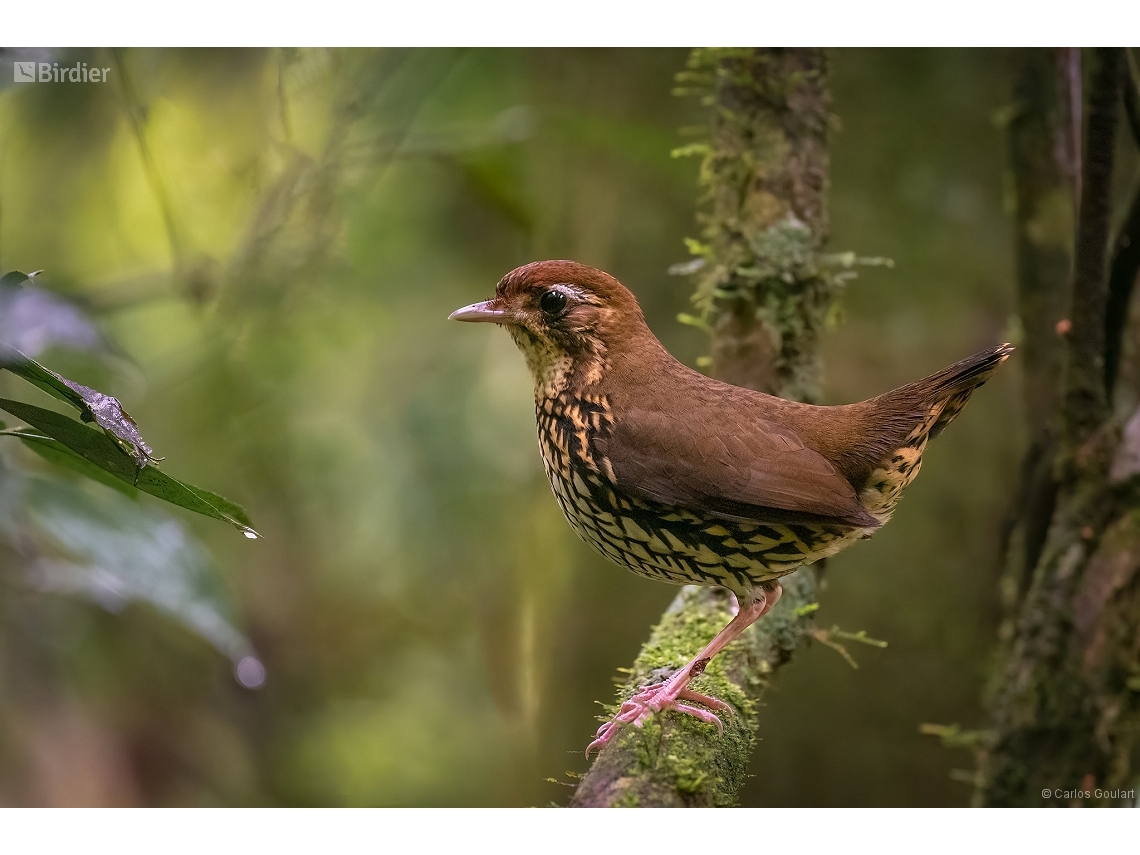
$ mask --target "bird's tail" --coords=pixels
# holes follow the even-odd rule
[[[890,394],[923,401],[938,410],[938,416],[929,432],[930,439],[937,436],[960,412],[974,390],[985,383],[1000,364],[1008,358],[1015,348],[1011,344],[1005,343],[970,356],[923,379],[899,388]]]

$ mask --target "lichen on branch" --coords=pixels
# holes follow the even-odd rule
[[[678,266],[677,272],[696,272],[694,303],[713,336],[711,365],[714,374],[726,381],[793,399],[810,401],[818,398],[817,340],[821,332],[839,318],[839,295],[859,264],[890,264],[886,259],[861,258],[852,253],[822,255],[827,236],[828,132],[832,122],[825,53],[819,49],[694,49],[685,71],[678,75],[677,94],[698,96],[712,109],[706,139],[675,150],[674,156],[699,156],[700,239],[687,241],[696,262]]]

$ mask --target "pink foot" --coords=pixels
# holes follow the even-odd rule
[[[671,687],[672,679],[665,682],[641,687],[638,693],[624,703],[614,718],[602,725],[597,732],[595,738],[586,749],[587,759],[595,749],[600,750],[617,734],[623,724],[631,723],[640,728],[652,713],[671,710],[692,715],[707,723],[716,725],[719,733],[723,733],[723,724],[718,716],[712,712],[680,701],[695,702],[719,711],[731,711],[731,707],[723,701],[684,688],[687,680]]]
[[[623,703],[618,712],[611,720],[600,727],[594,739],[586,749],[586,756],[608,744],[624,724],[632,723],[640,728],[652,713],[670,710],[692,715],[707,723],[716,725],[723,734],[723,724],[715,712],[680,701],[697,703],[718,711],[731,711],[731,707],[722,701],[687,689],[690,680],[703,673],[712,658],[775,605],[782,592],[777,581],[744,592],[745,597],[736,596],[737,607],[731,620],[696,657],[663,683],[641,686],[637,694]]]

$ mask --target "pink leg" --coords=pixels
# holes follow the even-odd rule
[[[663,683],[640,687],[639,692],[623,704],[613,719],[602,726],[586,750],[587,758],[593,750],[602,748],[614,737],[622,725],[631,722],[640,728],[652,713],[672,709],[692,715],[723,730],[723,724],[714,713],[679,701],[691,701],[718,710],[730,710],[730,706],[720,700],[693,692],[687,688],[690,681],[703,672],[709,661],[777,603],[782,593],[781,586],[776,582],[755,590],[750,601],[742,603],[732,619],[697,656]]]

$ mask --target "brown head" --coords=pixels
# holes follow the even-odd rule
[[[612,353],[628,348],[645,347],[647,341],[656,342],[632,293],[611,276],[599,270],[571,261],[556,260],[536,262],[514,269],[499,281],[494,299],[461,308],[450,315],[451,319],[470,322],[489,322],[506,326],[525,357],[536,382],[536,390],[553,391],[574,375],[600,373]]]

